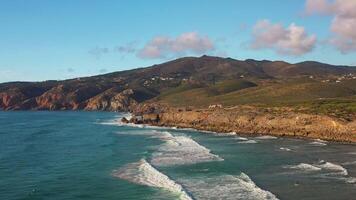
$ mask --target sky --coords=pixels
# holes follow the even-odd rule
[[[153,65],[184,56],[196,56],[207,55],[233,58],[243,60],[247,59],[268,60],[282,60],[294,63],[309,60],[341,65],[356,65],[356,0],[236,0],[209,1],[205,0],[157,0],[153,1],[133,0],[63,0],[59,1],[45,0],[0,0],[0,82],[58,80],[106,73]]]

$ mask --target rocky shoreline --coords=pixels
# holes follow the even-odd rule
[[[271,135],[281,137],[292,137],[318,139],[340,142],[356,142],[356,121],[345,121],[327,116],[294,112],[287,108],[269,109],[265,109],[248,106],[243,106],[227,108],[201,109],[184,109],[159,106],[142,106],[133,110],[133,117],[129,120],[123,118],[122,122],[126,123],[145,124],[160,126],[166,126],[182,128],[192,128],[200,130],[211,131],[221,133],[226,133],[235,132],[242,135]]]

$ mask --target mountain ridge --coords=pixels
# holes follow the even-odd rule
[[[218,103],[220,97],[229,93],[239,93],[256,90],[256,88],[265,88],[277,85],[281,86],[289,84],[294,81],[295,87],[308,83],[314,86],[319,84],[325,92],[329,87],[334,89],[345,88],[345,93],[336,97],[353,98],[356,88],[352,87],[356,78],[356,67],[331,65],[312,61],[301,62],[293,64],[282,61],[256,60],[252,59],[240,60],[229,58],[223,58],[204,55],[200,57],[184,57],[151,66],[87,77],[83,77],[57,81],[52,80],[39,82],[9,82],[0,84],[0,109],[5,110],[94,110],[127,111],[133,106],[146,101],[153,102],[162,100],[161,96],[177,88],[185,87],[186,91],[193,92],[199,88],[202,100],[208,95],[208,99],[212,96],[218,100],[209,102]],[[320,98],[327,98],[336,96],[335,95],[321,95]],[[343,83],[336,85],[339,81]],[[280,95],[281,100],[284,95]]]

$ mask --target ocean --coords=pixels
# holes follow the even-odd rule
[[[316,199],[328,199],[347,200],[356,199],[356,145],[313,140],[286,138],[278,138],[270,136],[254,137],[239,136],[232,134],[219,134],[188,129],[167,128],[138,125],[124,125],[119,122],[120,117],[128,115],[124,113],[96,112],[0,112],[0,200],[37,199],[84,199],[147,200],[194,199],[198,200],[217,199],[293,199],[297,200]]]

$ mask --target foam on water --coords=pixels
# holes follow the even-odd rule
[[[126,180],[130,182],[142,185],[153,187],[162,188],[171,192],[178,194],[182,200],[193,200],[186,192],[181,185],[172,180],[167,176],[159,171],[147,162],[147,161],[143,159],[138,162],[133,163],[129,164],[122,168],[113,172],[113,176]]]
[[[285,166],[284,168],[294,169],[299,171],[302,172],[318,172],[318,174],[316,174],[316,177],[322,178],[335,179],[342,180],[346,182],[347,183],[356,183],[356,178],[347,176],[349,175],[347,169],[340,165],[335,163],[327,162],[323,160],[320,161],[320,162],[312,164],[302,163],[301,163],[297,165],[293,165]]]
[[[314,141],[323,143],[327,143],[327,141],[320,139],[314,139]]]
[[[285,166],[285,168],[294,169],[308,172],[313,171],[319,171],[322,169],[319,167],[317,167],[313,165],[305,163],[301,163],[297,165],[293,165]]]
[[[318,142],[317,141],[313,142],[308,143],[315,146],[326,146],[327,144],[322,142]]]
[[[219,161],[223,161],[223,159],[217,155],[211,153],[209,149],[201,145],[189,137],[181,135],[177,136],[172,135],[169,131],[160,131],[154,130],[152,131],[140,131],[119,133],[119,134],[140,135],[148,136],[152,138],[157,138],[165,142],[157,148],[157,149],[152,155],[150,162],[156,166],[160,166],[181,165],[198,163],[202,162]]]
[[[266,135],[267,136],[263,136],[255,137],[255,139],[263,139],[261,140],[268,139],[276,139],[278,138],[274,136]]]
[[[242,199],[243,200],[273,200],[278,198],[275,195],[268,191],[264,190],[260,188],[253,182],[249,176],[242,172],[239,176],[228,175],[224,175],[209,177],[202,177],[186,179],[181,181],[185,187],[194,197],[194,199],[203,200],[213,200],[217,199],[234,200]]]
[[[131,135],[148,136],[152,138],[164,139],[173,137],[169,132],[165,131],[147,130],[141,130],[137,131],[133,131],[117,132],[117,134]]]
[[[185,136],[174,136],[168,132],[156,132],[159,133],[157,137],[166,142],[160,146],[157,151],[152,154],[151,163],[156,166],[163,166],[176,165],[191,164],[203,162],[216,161],[220,161],[224,160],[217,155],[211,153],[209,149],[201,145],[189,137]]]
[[[342,163],[342,165],[356,165],[356,161],[350,161]]]
[[[348,175],[348,171],[342,166],[334,163],[328,162],[326,162],[322,160],[322,161],[318,162],[320,163],[314,166],[317,166],[321,168],[326,170],[333,171],[333,172],[341,175],[346,176]]]
[[[281,147],[278,149],[285,151],[291,151],[291,149],[285,147]]]
[[[248,139],[248,138],[237,136],[235,137],[234,138],[234,139],[243,141],[247,141]]]
[[[234,132],[220,133],[219,133],[213,132],[214,135],[219,136],[234,136],[238,133]]]
[[[258,142],[254,140],[247,140],[245,141],[241,141],[237,143],[244,144],[254,144]]]

